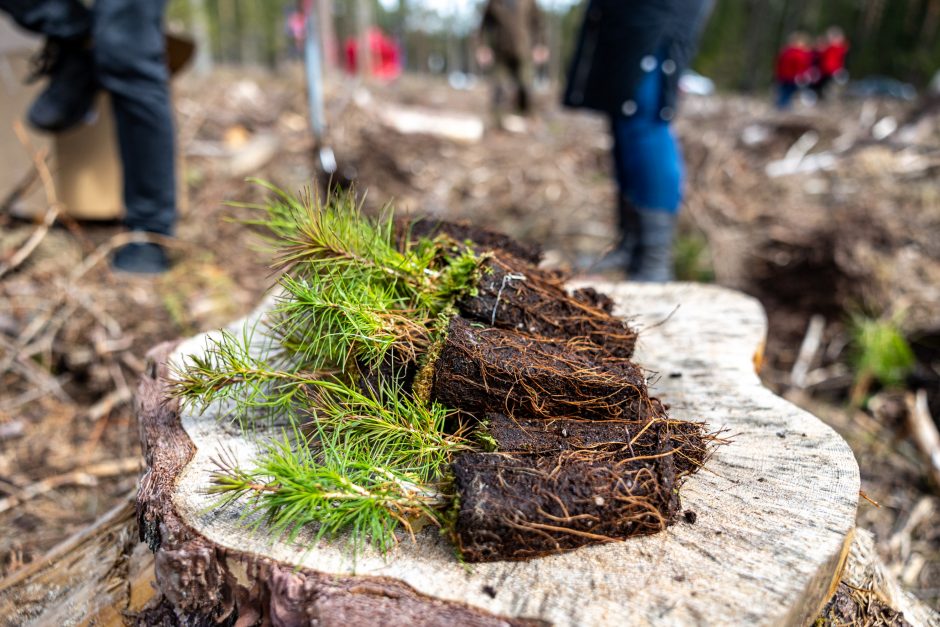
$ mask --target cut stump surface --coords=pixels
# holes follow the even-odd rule
[[[258,452],[258,443],[218,417],[226,408],[212,405],[203,415],[180,411],[165,395],[166,360],[204,351],[206,336],[196,336],[177,346],[154,349],[154,365],[142,380],[139,401],[142,437],[148,466],[137,502],[142,534],[156,551],[156,578],[166,606],[189,618],[239,617],[247,625],[264,616],[276,624],[460,624],[485,625],[538,623],[558,625],[697,624],[795,625],[813,620],[835,587],[854,527],[859,485],[858,467],[848,446],[829,426],[763,388],[755,371],[766,333],[766,315],[756,300],[719,287],[693,284],[644,285],[623,283],[591,285],[615,299],[618,314],[629,315],[641,331],[635,360],[651,373],[650,391],[670,407],[671,417],[707,422],[712,429],[724,428],[731,443],[719,447],[704,469],[686,481],[681,491],[684,521],[656,535],[586,547],[568,553],[523,561],[463,565],[455,559],[452,545],[433,528],[422,528],[415,543],[405,540],[386,557],[366,549],[355,558],[344,541],[315,541],[303,533],[295,541],[273,540],[264,532],[247,529],[244,508],[215,509],[205,491],[219,456],[234,456],[244,465]],[[254,324],[258,315],[235,325]]]

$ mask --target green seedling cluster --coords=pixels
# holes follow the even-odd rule
[[[890,319],[877,319],[860,316],[854,316],[851,323],[851,332],[854,349],[855,370],[859,379],[873,378],[885,387],[897,387],[902,386],[915,365],[916,360],[913,351],[901,331],[897,321]]]
[[[315,525],[321,537],[346,532],[357,546],[367,541],[385,551],[395,542],[397,529],[411,530],[419,520],[444,526],[454,498],[448,464],[455,451],[477,447],[454,425],[451,412],[404,387],[405,371],[432,358],[458,297],[472,294],[479,279],[482,257],[441,240],[423,239],[399,246],[390,209],[375,218],[364,216],[352,193],[295,198],[271,187],[274,197],[267,205],[251,206],[264,213],[250,223],[263,228],[273,249],[281,294],[262,334],[221,332],[202,356],[190,356],[175,374],[175,394],[198,409],[223,400],[232,407],[231,415],[247,430],[262,420],[284,425],[283,437],[267,444],[253,468],[220,462],[211,490],[225,503],[246,497],[255,520],[268,522],[278,532],[292,537],[304,526]]]

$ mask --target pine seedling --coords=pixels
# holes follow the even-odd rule
[[[439,239],[400,237],[389,208],[376,218],[364,216],[352,195],[292,198],[275,190],[275,198],[255,224],[267,230],[279,276],[277,303],[264,322],[261,346],[250,337],[223,333],[204,357],[191,359],[178,374],[176,393],[197,407],[221,400],[246,429],[256,428],[257,414],[287,418],[287,425],[249,463],[221,463],[208,488],[222,503],[247,502],[246,523],[295,539],[302,528],[310,527],[318,539],[345,534],[356,550],[368,543],[385,552],[424,521],[439,526],[469,560],[486,560],[550,554],[586,544],[660,530],[678,514],[677,483],[704,461],[708,439],[701,424],[670,425],[663,407],[648,396],[641,371],[633,364],[614,364],[632,351],[635,334],[607,313],[602,298],[597,305],[564,294],[559,283],[534,271],[523,289],[503,290],[521,275],[516,261],[496,258],[485,271],[502,273],[502,280],[480,281],[484,258],[446,234]],[[526,322],[516,322],[508,315],[497,326],[493,300],[508,299]],[[568,424],[579,433],[555,446]],[[569,322],[555,329],[542,318],[559,317]],[[430,400],[434,396],[467,413],[454,412]],[[531,438],[521,420],[538,420]],[[620,416],[620,428],[599,419]],[[459,418],[472,414],[465,432]],[[489,417],[490,427],[475,420]]]
[[[343,270],[327,269],[313,277],[296,279],[286,274],[280,281],[285,293],[275,308],[275,331],[283,347],[312,367],[318,367],[324,363],[336,364],[345,370],[353,360],[372,368],[381,364],[393,349],[408,360],[416,359],[417,351],[427,345],[429,330],[425,324],[430,312],[418,311],[416,317],[413,304],[395,294],[392,286],[384,282],[373,282]]]
[[[220,496],[222,505],[246,497],[250,506],[245,515],[261,514],[258,524],[267,522],[275,533],[294,539],[301,528],[315,526],[317,539],[335,536],[346,531],[356,550],[368,541],[381,551],[386,551],[396,543],[395,531],[400,527],[410,530],[414,521],[427,518],[440,524],[442,508],[452,500],[451,495],[438,491],[435,485],[420,482],[417,476],[380,463],[345,445],[343,440],[322,431],[313,443],[300,438],[299,444],[287,437],[271,442],[260,458],[256,467],[249,471],[221,464],[209,492]]]
[[[221,464],[209,492],[221,495],[223,505],[246,495],[250,504],[249,513],[260,513],[276,532],[293,538],[303,526],[317,525],[317,537],[334,535],[347,530],[356,546],[369,539],[383,552],[395,542],[395,531],[401,526],[410,532],[413,522],[425,518],[440,526],[444,524],[445,507],[453,497],[447,470],[451,454],[469,446],[459,436],[444,434],[443,426],[450,413],[438,404],[425,405],[386,388],[382,401],[336,381],[322,381],[316,384],[318,396],[310,411],[313,417],[309,436],[296,427],[264,448],[255,466],[247,471],[234,464]]]
[[[305,371],[292,361],[266,337],[258,338],[259,330],[253,329],[238,337],[229,330],[223,330],[215,337],[210,337],[202,355],[190,355],[184,358],[183,363],[173,369],[171,388],[173,395],[181,399],[183,405],[204,411],[212,404],[216,403],[231,407],[230,415],[245,429],[260,420],[267,422],[286,419],[293,424],[297,408],[306,401],[308,386],[326,377],[333,377],[338,370],[325,367],[318,371]]]
[[[211,402],[229,402],[235,419],[249,430],[259,417],[288,419],[290,434],[267,445],[251,469],[222,463],[210,491],[222,497],[221,504],[247,497],[251,511],[270,523],[275,531],[293,536],[305,525],[317,525],[318,537],[347,532],[356,546],[368,541],[384,551],[394,543],[396,530],[422,518],[443,526],[453,500],[449,464],[454,452],[476,447],[444,424],[453,418],[448,409],[401,388],[407,364],[416,365],[442,337],[457,298],[474,292],[482,260],[472,250],[450,251],[442,241],[422,239],[398,250],[390,208],[374,219],[364,216],[352,193],[294,198],[270,187],[275,194],[262,219],[248,221],[269,231],[268,242],[275,247],[274,266],[279,272],[280,297],[266,324],[262,355],[249,333],[240,338],[226,331],[210,343],[204,357],[192,357],[177,371],[174,392],[186,402],[204,410]],[[376,384],[367,383],[370,373],[383,373]]]

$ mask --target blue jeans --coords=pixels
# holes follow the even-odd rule
[[[668,121],[661,119],[662,74],[658,69],[648,73],[639,84],[634,97],[635,112],[629,116],[620,113],[612,117],[611,124],[614,143],[613,151],[616,174],[621,196],[627,199],[637,207],[677,213],[681,202],[684,168],[680,149]]]
[[[98,84],[111,94],[124,176],[125,223],[132,230],[148,231],[171,235],[176,222],[176,201],[174,133],[162,21],[167,0],[96,0],[90,10],[77,0],[0,0],[0,10],[7,12],[24,28],[51,38],[70,40],[90,40],[93,52],[93,71]]]

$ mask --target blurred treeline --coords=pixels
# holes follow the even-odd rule
[[[940,0],[717,0],[702,40],[695,67],[725,87],[748,90],[759,89],[771,81],[774,55],[791,32],[801,30],[812,36],[819,36],[832,24],[844,29],[851,46],[847,64],[850,75],[856,78],[878,75],[888,76],[921,85],[925,85],[940,68]]]
[[[853,77],[885,75],[924,86],[940,67],[940,0],[713,0],[714,5],[694,68],[715,80],[721,87],[751,91],[765,88],[771,82],[775,54],[790,33],[798,29],[816,37],[832,24],[843,28],[851,44],[847,67]],[[403,49],[406,68],[411,71],[474,71],[473,51],[475,26],[484,0],[453,2],[448,10],[434,10],[420,0],[314,0],[321,17],[329,16],[327,39],[332,41],[330,59],[341,59],[341,43],[375,24],[398,40]],[[204,42],[202,63],[217,62],[275,67],[296,55],[287,30],[288,15],[304,0],[170,0],[170,18]],[[545,11],[545,28],[552,55],[547,75],[560,80],[577,35],[585,0],[538,0]]]

